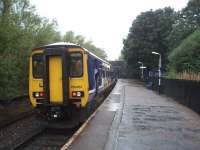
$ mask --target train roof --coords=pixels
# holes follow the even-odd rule
[[[79,48],[83,49],[83,50],[91,55],[96,58],[100,60],[105,63],[110,65],[111,64],[107,61],[99,57],[85,48],[84,48],[77,44],[66,42],[58,42],[54,43],[46,45],[32,49],[34,50],[32,51],[46,48],[55,47],[59,47],[60,46],[70,48]]]

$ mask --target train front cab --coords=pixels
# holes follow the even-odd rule
[[[72,116],[73,113],[80,112],[80,110],[86,106],[88,98],[88,86],[87,55],[82,48],[78,47],[71,47],[69,48],[56,46],[58,47],[49,47],[41,48],[33,50],[30,59],[29,85],[29,93],[31,102],[34,107],[38,108],[41,114],[45,116],[45,118],[52,119],[52,118],[61,119],[65,118],[67,116]]]

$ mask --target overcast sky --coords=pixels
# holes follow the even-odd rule
[[[179,10],[187,5],[188,0],[97,0],[35,0],[30,0],[32,4],[36,6],[37,12],[40,16],[46,17],[50,19],[56,19],[58,23],[58,30],[63,34],[67,31],[71,30],[78,34],[83,35],[88,40],[92,40],[95,46],[102,48],[106,51],[109,60],[114,60],[118,58],[123,47],[122,39],[127,37],[128,32],[133,20],[142,12],[147,11],[151,9],[156,10],[154,9],[163,8],[169,6],[177,10]]]

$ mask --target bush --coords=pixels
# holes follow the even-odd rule
[[[0,4],[2,4],[0,11],[0,100],[7,100],[27,93],[28,89],[28,81],[27,83],[28,77],[28,56],[31,48],[41,45],[46,44],[57,41],[60,41],[60,36],[59,32],[57,32],[56,28],[57,26],[55,21],[50,21],[47,19],[41,17],[34,13],[34,8],[29,4],[29,0],[23,0],[19,1],[13,0],[6,0],[4,1],[0,1]]]
[[[173,49],[173,50],[169,55],[169,70],[174,70],[178,73],[181,73],[185,71],[188,71],[196,73],[200,72],[200,29],[197,30],[185,39],[182,42],[177,48]]]

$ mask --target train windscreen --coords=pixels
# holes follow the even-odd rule
[[[44,71],[43,62],[43,55],[41,54],[34,54],[32,57],[32,63],[33,77],[36,78],[42,78],[43,76],[43,69]]]
[[[70,76],[73,77],[81,77],[83,73],[83,65],[82,54],[80,53],[71,53],[70,56]]]

